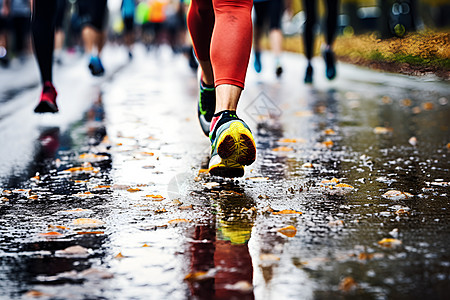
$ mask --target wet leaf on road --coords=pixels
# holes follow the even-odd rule
[[[131,193],[142,191],[141,189],[137,188],[128,188],[127,191]]]
[[[388,191],[382,195],[382,197],[387,199],[394,200],[401,200],[410,198],[415,196],[407,192],[403,192],[396,190],[390,190]]]
[[[278,233],[279,232],[284,235],[288,237],[294,237],[296,235],[297,231],[297,230],[294,226],[290,225],[289,226],[279,229],[278,228]]]
[[[327,148],[331,148],[334,144],[333,141],[329,140],[325,140],[327,141],[324,141],[320,144],[323,146]]]
[[[289,138],[288,138],[283,138],[278,140],[278,143],[304,143],[307,142],[303,139]]]
[[[385,247],[389,248],[398,246],[402,244],[402,242],[400,240],[392,238],[384,238],[378,242],[379,245]]]
[[[326,129],[322,132],[326,135],[335,135],[336,133],[333,129],[329,128]]]
[[[303,213],[299,211],[284,209],[286,210],[277,211],[273,211],[272,213],[273,215],[277,215],[294,214],[301,214]]]
[[[339,183],[335,185],[335,188],[352,189],[354,189],[354,187],[348,184],[343,183]]]
[[[192,221],[185,219],[172,219],[174,220],[169,220],[168,223],[171,224],[189,223]]]
[[[89,256],[92,251],[92,250],[85,248],[79,245],[74,245],[76,246],[71,246],[66,248],[62,250],[57,250],[55,253],[56,256],[69,257],[85,257]]]
[[[344,292],[348,292],[356,288],[357,284],[355,280],[351,277],[346,277],[342,279],[339,285],[339,290],[340,290]]]
[[[161,201],[165,199],[163,196],[159,195],[149,194],[151,195],[145,195],[145,198],[149,198],[155,201]]]
[[[387,134],[393,132],[393,129],[392,128],[382,127],[375,127],[373,130],[374,133],[377,134]]]
[[[280,147],[273,148],[272,151],[279,152],[289,152],[294,150],[293,148],[284,146],[280,146]]]
[[[72,221],[72,223],[73,225],[82,227],[91,228],[100,227],[106,224],[102,221],[97,219],[83,218],[79,218]]]
[[[54,295],[49,294],[36,290],[31,290],[24,294],[26,298],[27,297],[31,298],[48,297],[53,297]]]
[[[38,234],[43,237],[57,238],[62,236],[64,235],[60,233],[55,231],[51,231],[51,232],[42,233]]]

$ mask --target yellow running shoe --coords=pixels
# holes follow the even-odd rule
[[[213,123],[214,129],[211,131],[210,138],[212,142],[211,158],[209,164],[209,172],[211,175],[225,177],[242,177],[244,174],[244,166],[252,164],[255,160],[256,156],[256,147],[249,127],[240,119],[239,119],[234,111],[224,111],[213,119]]]

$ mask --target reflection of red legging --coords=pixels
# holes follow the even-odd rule
[[[251,49],[252,35],[252,22],[251,18],[252,0],[192,0],[187,17],[187,24],[193,41],[194,49],[198,59],[202,61],[211,61],[216,86],[223,84],[230,84],[244,88],[245,78],[247,68]]]

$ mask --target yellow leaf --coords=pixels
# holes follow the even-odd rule
[[[81,226],[96,227],[101,226],[105,224],[103,221],[97,219],[83,218],[74,219],[72,223],[77,226]]]
[[[314,168],[314,165],[311,163],[304,163],[302,166],[302,168]]]
[[[52,232],[42,233],[38,234],[41,236],[50,237],[57,237],[62,236],[62,234],[58,232],[52,231]]]
[[[293,148],[282,146],[272,149],[272,151],[279,152],[288,152],[293,151]]]
[[[339,286],[339,290],[343,291],[344,292],[348,292],[354,288],[355,288],[357,284],[356,284],[355,280],[351,277],[346,277],[340,282]]]
[[[145,244],[141,247],[151,247],[147,244]]]
[[[153,156],[154,156],[154,153],[152,152],[141,152],[142,155]]]
[[[324,134],[329,135],[335,135],[336,133],[333,129],[329,128],[324,130]]]
[[[328,140],[325,141],[321,143],[323,146],[324,146],[328,148],[332,147],[334,143],[332,142],[334,141]]]
[[[279,211],[275,211],[271,214],[275,215],[290,214],[302,214],[302,212],[293,210],[283,210]]]
[[[376,134],[385,134],[393,132],[393,129],[392,128],[382,127],[375,127],[373,131]]]
[[[305,141],[304,139],[300,139],[288,138],[284,138],[277,141],[280,143],[304,143]]]
[[[138,188],[137,188],[128,188],[127,191],[132,193],[137,192],[142,190]]]
[[[164,208],[158,210],[156,210],[155,213],[165,213],[168,211]]]
[[[435,107],[434,106],[432,102],[426,102],[422,104],[422,108],[425,110],[431,110]]]
[[[93,188],[95,189],[108,189],[112,186],[108,185],[98,185]]]
[[[202,174],[207,174],[208,173],[208,169],[199,169],[198,173],[199,175]]]
[[[152,195],[147,195],[145,196],[146,198],[150,198],[154,200],[155,201],[161,201],[165,199],[163,196],[159,195],[155,195],[151,194]]]
[[[297,231],[297,230],[294,226],[290,225],[288,226],[280,229],[277,231],[284,235],[288,237],[294,237],[296,235]]]
[[[212,274],[209,274],[209,272],[202,271],[198,271],[198,272],[189,273],[189,274],[185,276],[184,280],[192,282],[195,281],[200,281],[212,278]]]
[[[350,185],[343,183],[339,183],[338,185],[337,183],[335,187],[340,188],[345,188],[354,189],[354,187]]]
[[[335,178],[330,179],[332,180],[322,180],[321,183],[327,185],[334,185],[338,183],[339,181],[339,179]]]
[[[184,223],[189,223],[190,221],[186,219],[175,219],[168,221],[169,224],[173,224]]]
[[[125,256],[121,254],[123,253],[119,252],[114,258],[119,259],[125,258]]]
[[[403,243],[399,240],[392,238],[383,238],[382,240],[378,242],[378,244],[384,247],[389,247],[387,248],[398,246],[402,244]]]
[[[65,230],[69,230],[70,228],[64,226],[54,225],[48,225],[48,228],[51,229],[58,229]]]

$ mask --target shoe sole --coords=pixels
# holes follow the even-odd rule
[[[53,104],[47,101],[41,101],[36,107],[34,110],[35,113],[54,113],[58,112],[58,108]]]
[[[250,131],[240,122],[235,122],[219,136],[219,140],[217,144],[217,155],[215,157],[211,158],[209,171],[211,175],[215,175],[225,177],[242,177],[244,174],[244,170],[243,166],[252,164],[256,158],[256,148]]]

